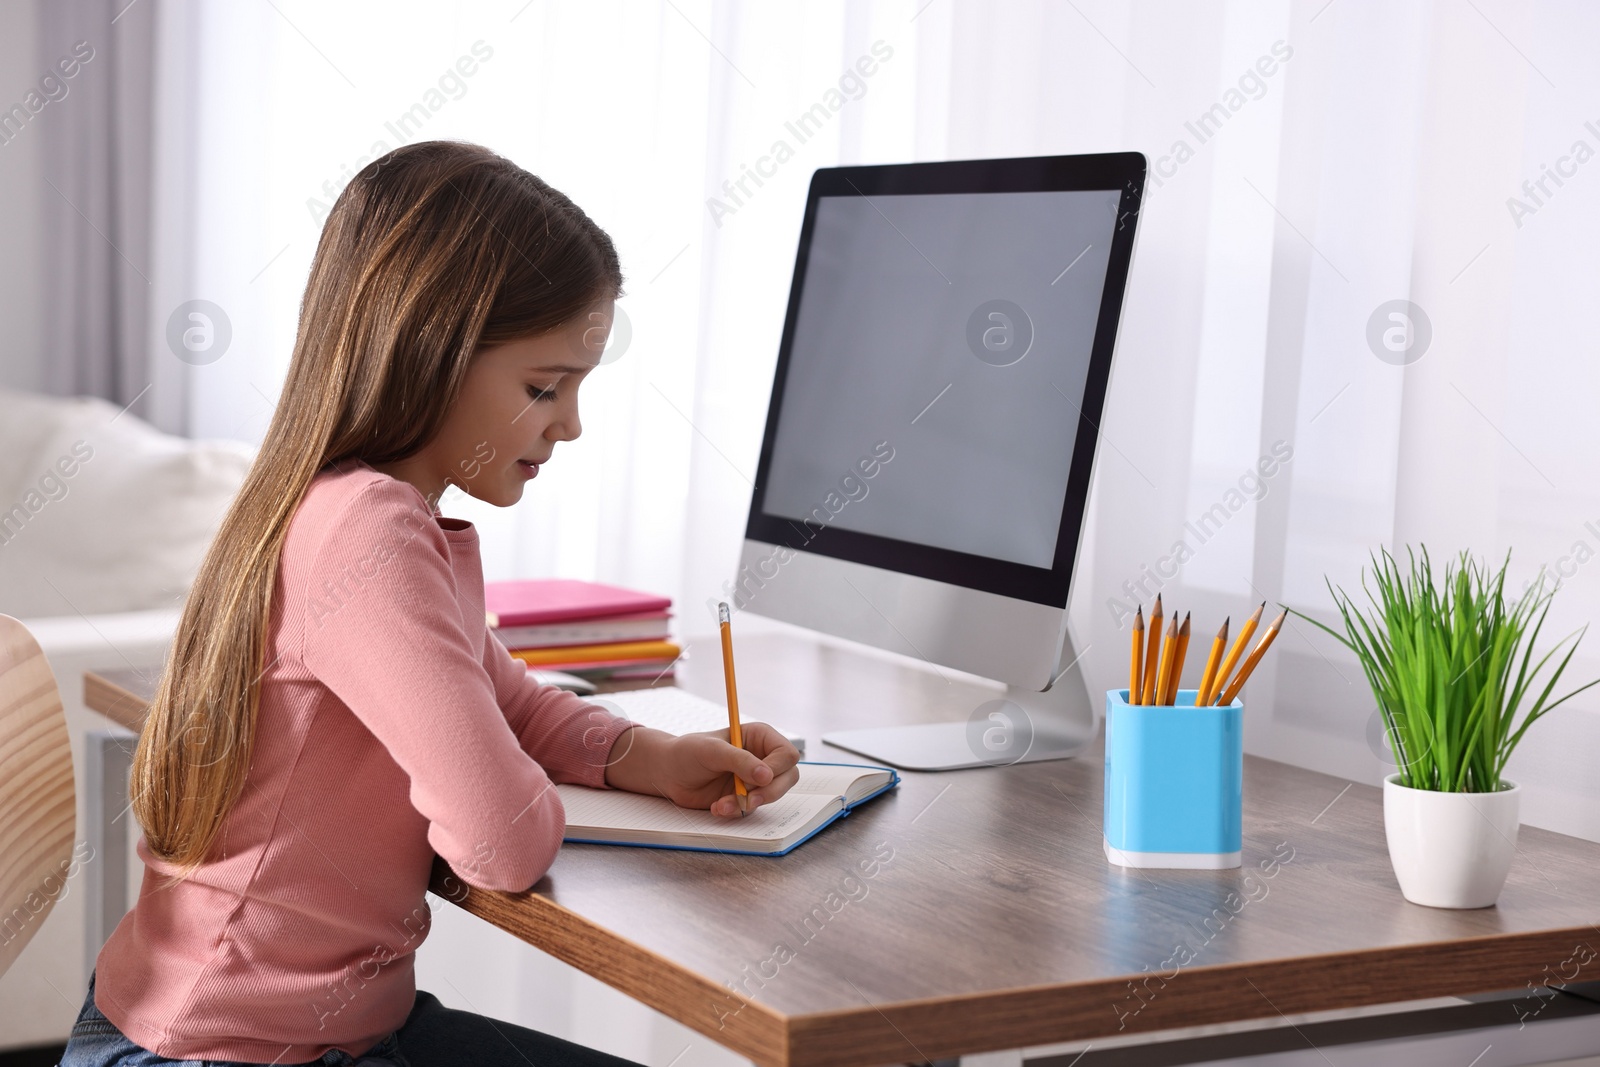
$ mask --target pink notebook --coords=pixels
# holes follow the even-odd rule
[[[666,610],[672,604],[669,598],[588,581],[561,579],[536,579],[492,582],[485,585],[485,603],[490,627],[529,626]]]

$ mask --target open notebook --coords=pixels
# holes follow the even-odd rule
[[[855,807],[895,786],[900,780],[896,771],[887,767],[801,761],[799,780],[785,795],[742,818],[724,818],[703,810],[685,809],[662,797],[567,784],[557,786],[566,814],[566,841],[782,856]]]

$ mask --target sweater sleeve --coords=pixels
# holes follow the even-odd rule
[[[539,763],[554,782],[606,788],[605,775],[614,742],[624,731],[637,724],[559,687],[537,684],[522,662],[512,657],[496,634],[488,631],[485,643],[484,667],[494,683],[499,703],[523,750]]]
[[[523,750],[504,715],[478,646],[469,637],[472,621],[461,618],[445,535],[410,486],[387,479],[363,487],[329,526],[311,566],[302,626],[302,662],[374,734],[409,777],[411,803],[429,822],[428,841],[466,883],[480,888],[519,891],[532,886],[553,862],[565,830],[564,806],[545,771]]]

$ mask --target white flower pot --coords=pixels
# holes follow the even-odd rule
[[[1456,793],[1414,789],[1398,784],[1398,773],[1384,779],[1385,830],[1391,862],[1404,897],[1414,903],[1439,908],[1477,908],[1493,906],[1505,881],[1514,853],[1519,820],[1520,786],[1507,781],[1503,790],[1493,793]]]

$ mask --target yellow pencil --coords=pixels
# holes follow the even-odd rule
[[[1141,606],[1136,611],[1136,617],[1133,628],[1130,661],[1130,683],[1126,703],[1134,705],[1141,703],[1140,689],[1143,672],[1142,656],[1144,645],[1144,623]]]
[[[1227,643],[1230,618],[1226,618],[1214,639],[1196,698],[1195,707],[1206,706],[1216,681],[1216,674]]]
[[[1223,692],[1219,703],[1225,705],[1230,704],[1249,677],[1276,636],[1288,612],[1285,608],[1275,620],[1271,623],[1260,641],[1240,669],[1238,674]]]
[[[1186,612],[1182,625],[1178,628],[1175,650],[1166,688],[1167,694],[1167,703],[1176,705],[1182,670],[1190,638],[1190,614]]]
[[[727,702],[729,718],[729,741],[734,747],[742,748],[742,734],[738,709],[731,632],[731,614],[727,602],[720,602],[718,608]],[[747,789],[742,779],[735,775],[735,792],[741,817],[748,814]]]
[[[1257,627],[1265,604],[1264,600],[1247,621],[1225,659],[1214,682],[1213,697],[1224,688],[1231,672],[1248,645],[1249,640]],[[1211,703],[1218,703],[1214,699]]]
[[[1140,704],[1150,705],[1156,703],[1156,685],[1161,635],[1161,623],[1163,611],[1161,598],[1158,593],[1148,625],[1148,640],[1144,665],[1144,678],[1141,690]]]
[[[1174,615],[1164,636],[1161,648],[1160,664],[1157,674],[1157,689],[1154,701],[1155,705],[1166,706],[1170,700],[1168,685],[1177,639],[1178,621]]]

